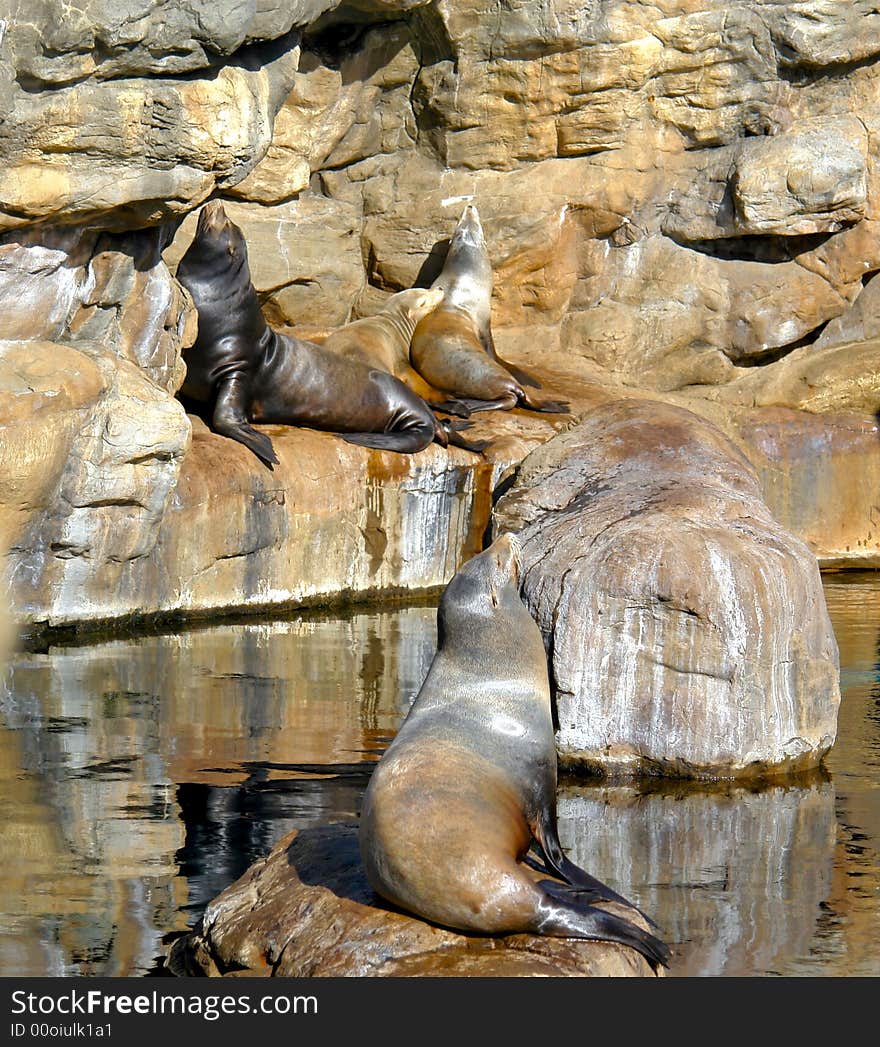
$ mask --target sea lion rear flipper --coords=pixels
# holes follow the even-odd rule
[[[563,852],[555,827],[553,825],[540,827],[540,836],[536,840],[542,857],[548,870],[556,874],[567,882],[559,887],[571,895],[579,896],[583,891],[583,901],[600,900],[613,901],[635,910],[653,927],[657,927],[656,922],[632,902],[569,860]],[[528,861],[532,867],[542,871],[534,861]]]
[[[469,417],[472,412],[462,400],[451,396],[449,399],[441,402],[434,402],[428,401],[428,406],[436,412],[443,412],[464,418]]]
[[[347,442],[357,445],[376,449],[396,451],[402,453],[415,453],[427,447],[433,441],[433,432],[426,435],[426,431],[418,429],[385,433],[338,433],[340,437]]]
[[[565,414],[570,413],[570,405],[568,401],[543,399],[532,396],[524,392],[521,398],[522,405],[532,410],[543,413],[556,413]]]
[[[475,413],[483,411],[502,410],[512,409],[516,404],[516,398],[511,396],[496,400],[483,400],[472,398],[461,398],[461,402],[469,409],[470,413]]]
[[[625,919],[588,904],[579,904],[558,890],[560,885],[547,881],[539,881],[538,886],[544,893],[545,897],[539,907],[537,932],[555,936],[615,942],[629,946],[640,952],[656,970],[659,965],[668,966],[670,955],[669,947],[660,939]]]
[[[478,454],[483,452],[489,446],[491,441],[487,440],[478,440],[470,441],[459,435],[459,433],[453,430],[448,432],[448,443],[453,446],[461,448]]]
[[[215,432],[238,441],[246,446],[272,471],[273,465],[279,462],[269,437],[257,431],[248,423],[245,408],[247,401],[247,392],[243,381],[239,375],[231,375],[219,388],[215,403],[211,428]]]
[[[521,385],[528,386],[539,389],[543,387],[541,383],[528,372],[499,357],[496,357],[497,362],[507,369],[510,373]]]

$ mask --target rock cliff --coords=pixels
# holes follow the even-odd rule
[[[60,18],[46,0],[6,0],[0,16],[0,379],[16,396],[4,406],[3,516],[10,519],[12,603],[24,622],[79,622],[163,612],[192,613],[443,583],[472,546],[494,484],[554,428],[521,413],[477,426],[497,441],[490,473],[474,481],[483,466],[431,449],[404,466],[412,486],[446,490],[434,521],[443,555],[410,570],[393,566],[410,557],[400,540],[416,524],[385,519],[384,484],[368,477],[402,470],[393,459],[341,451],[332,437],[289,434],[309,450],[291,452],[275,476],[253,474],[230,442],[211,437],[171,399],[183,376],[181,353],[196,335],[192,305],[173,275],[200,203],[219,194],[248,236],[256,285],[269,320],[317,333],[378,309],[389,293],[434,277],[464,201],[478,202],[494,268],[493,326],[501,353],[538,371],[581,412],[601,399],[651,395],[701,413],[722,427],[753,462],[770,509],[829,566],[880,566],[876,519],[880,456],[873,275],[880,266],[877,153],[880,116],[880,18],[871,2],[692,0],[496,3],[491,0],[312,0],[254,5],[163,0],[149,9],[85,0]],[[292,533],[346,570],[300,583],[282,545]],[[349,485],[371,491],[327,532],[309,498],[347,499]],[[49,438],[34,440],[21,397],[37,397]],[[285,565],[268,564],[269,546]],[[39,375],[32,390],[22,368]]]

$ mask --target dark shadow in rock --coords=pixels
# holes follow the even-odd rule
[[[353,66],[343,78],[343,85],[359,80],[365,81],[390,64],[399,52],[409,43],[414,43],[411,31],[403,18],[394,16],[395,12],[388,10],[384,16],[374,11],[364,11],[344,3],[322,15],[309,26],[303,38],[305,48],[317,55],[326,66],[339,71],[347,61]],[[371,33],[375,33],[368,47],[366,37]],[[349,61],[356,56],[357,62]]]
[[[792,261],[799,255],[819,248],[836,233],[827,232],[786,236],[771,234],[755,234],[703,240],[686,238],[678,231],[670,229],[665,234],[681,246],[724,261],[760,262],[766,264],[779,264]]]
[[[435,242],[420,269],[413,284],[414,287],[430,287],[442,270],[448,251],[451,242],[449,236]]]
[[[302,884],[324,887],[339,897],[377,908],[386,908],[385,904],[370,887],[362,866],[358,843],[358,823],[345,822],[301,830],[287,849],[288,864],[295,869]]]

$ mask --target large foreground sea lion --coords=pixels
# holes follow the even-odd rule
[[[619,942],[636,948],[654,965],[667,963],[669,949],[658,938],[625,919],[589,904],[602,899],[633,905],[565,858],[559,842],[556,821],[557,764],[546,657],[541,634],[518,593],[518,550],[514,536],[506,535],[466,564],[445,588],[438,613],[438,650],[410,712],[373,773],[364,798],[359,835],[364,870],[375,891],[395,905],[443,926],[479,933],[528,933]],[[535,878],[525,858],[534,839],[542,851],[544,874],[551,870],[565,881]]]
[[[212,430],[244,443],[271,469],[278,460],[269,437],[251,427],[250,422],[301,425],[337,433],[350,443],[410,453],[419,451],[435,440],[445,447],[451,440],[474,451],[482,445],[470,445],[452,432],[452,426],[439,422],[424,400],[391,375],[359,360],[343,358],[326,348],[273,330],[265,321],[249,271],[245,239],[240,229],[228,218],[219,200],[203,207],[194,240],[178,265],[177,277],[192,295],[198,314],[198,338],[185,355],[187,376],[181,392],[194,400],[213,404]]]
[[[475,206],[467,204],[453,235],[443,268],[431,287],[444,290],[444,298],[438,307],[418,323],[412,338],[411,360],[414,367],[430,384],[445,391],[474,411],[512,408],[519,406],[542,412],[567,412],[568,403],[538,398],[524,389],[525,384],[538,385],[533,379],[497,356],[490,326],[492,272],[479,215]]]

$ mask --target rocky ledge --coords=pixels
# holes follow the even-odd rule
[[[362,976],[381,977],[530,977],[537,976],[602,977],[652,977],[654,971],[637,951],[611,943],[548,938],[521,934],[502,937],[472,937],[439,928],[387,907],[370,889],[359,859],[356,824],[347,823],[295,831],[282,839],[266,858],[255,863],[244,875],[212,901],[195,930],[172,945],[168,967],[177,975],[254,975],[300,977]],[[607,908],[636,921],[631,911],[610,903]]]
[[[8,534],[12,605],[20,625],[30,629],[131,622],[158,616],[198,616],[350,601],[427,591],[443,586],[463,561],[481,548],[495,487],[528,452],[568,423],[564,416],[509,416],[488,422],[494,446],[484,456],[435,444],[414,456],[352,446],[333,434],[285,426],[268,427],[281,463],[270,472],[244,446],[216,434],[134,366],[95,343],[0,342],[0,429],[0,532]]]

